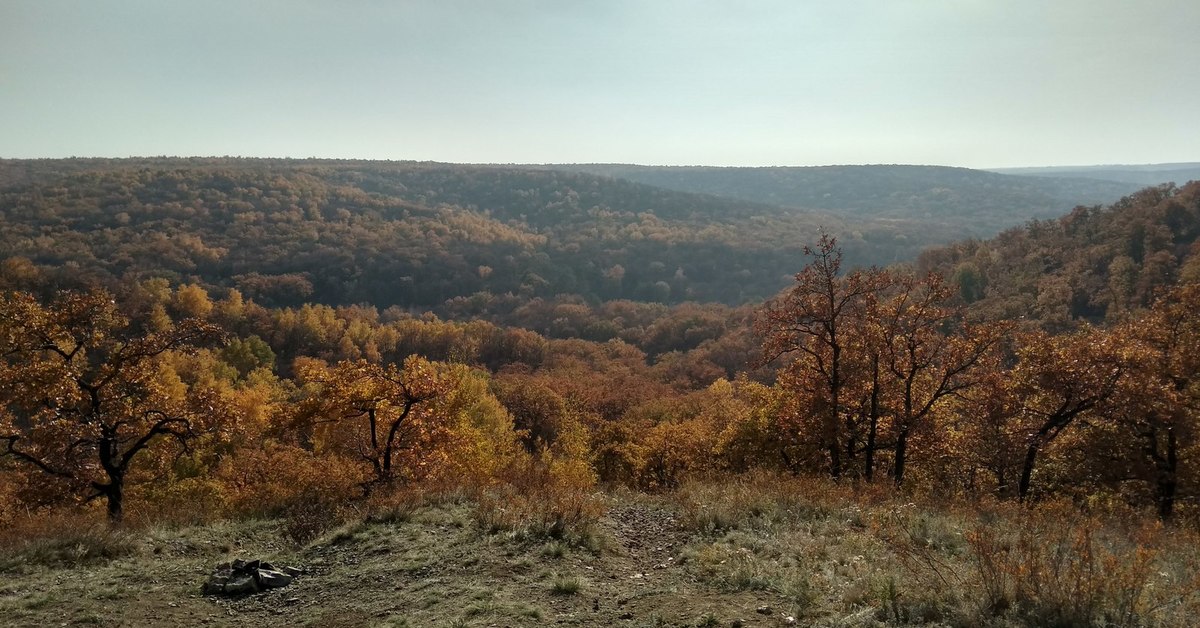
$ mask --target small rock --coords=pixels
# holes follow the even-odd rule
[[[300,574],[303,570],[281,566],[277,568],[267,561],[238,559],[231,562],[219,564],[202,588],[202,593],[206,595],[222,594],[227,595],[241,595],[253,593],[268,589],[284,587],[290,584],[296,575]]]
[[[237,595],[253,593],[259,590],[254,577],[250,575],[237,576],[230,579],[224,585],[220,592],[229,595]]]
[[[215,575],[215,574],[202,586],[202,594],[209,595],[223,593],[225,585],[229,580],[229,576]]]
[[[756,611],[758,614],[768,615],[772,614],[773,610],[771,607],[764,605],[757,608]]]
[[[797,623],[795,617],[791,616],[786,616],[784,619],[784,623],[789,625]]]
[[[259,569],[256,573],[256,579],[259,585],[264,588],[280,588],[288,585],[292,582],[293,577],[285,573],[279,571],[263,569]]]

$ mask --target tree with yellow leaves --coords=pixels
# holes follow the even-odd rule
[[[419,356],[410,356],[402,365],[369,363],[365,360],[344,360],[332,366],[318,360],[297,359],[296,374],[309,387],[309,394],[297,411],[298,423],[310,431],[318,448],[344,451],[370,464],[374,477],[362,487],[368,493],[376,485],[420,474],[420,469],[430,462],[424,457],[439,450],[438,444],[454,437],[449,414],[438,406],[456,385],[451,372]],[[409,468],[398,468],[396,463],[403,456]]]
[[[162,363],[170,353],[191,351],[222,336],[217,327],[192,318],[156,331],[139,331],[117,308],[110,295],[102,291],[64,294],[46,306],[27,293],[7,293],[0,297],[0,443],[4,448],[0,453],[38,471],[41,479],[54,481],[59,489],[44,494],[72,494],[88,499],[105,499],[110,522],[122,521],[127,478],[142,453],[168,440],[185,449],[201,428],[220,414],[214,397],[203,389],[181,387],[167,375]]]

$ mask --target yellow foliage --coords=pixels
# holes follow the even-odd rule
[[[172,308],[182,316],[202,319],[206,318],[212,313],[214,306],[206,290],[201,286],[194,284],[189,284],[178,287],[172,299]]]

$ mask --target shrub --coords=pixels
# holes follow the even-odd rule
[[[72,567],[111,560],[136,553],[138,547],[134,534],[126,528],[115,528],[102,521],[96,513],[73,511],[47,511],[29,512],[12,518],[0,533],[0,572],[18,570],[25,566],[36,565],[55,567]]]
[[[1154,525],[1130,530],[1106,526],[1097,518],[1072,511],[1072,506],[1052,505],[1029,513],[1024,519],[1010,519],[1016,526],[1000,528],[978,524],[964,535],[972,552],[973,576],[984,593],[982,612],[997,616],[1010,611],[1033,623],[1072,626],[1089,626],[1098,622],[1106,625],[1129,626],[1141,625],[1148,610],[1147,586],[1158,571],[1160,532]]]
[[[590,537],[592,524],[604,513],[602,498],[592,492],[594,478],[584,462],[556,460],[548,456],[528,457],[511,465],[503,476],[508,479],[505,483],[481,489],[478,493],[474,518],[480,527],[490,532],[509,531],[521,537],[584,540]]]

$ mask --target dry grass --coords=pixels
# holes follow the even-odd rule
[[[1069,503],[1050,503],[1031,508],[1015,504],[983,505],[937,501],[916,503],[889,496],[878,488],[846,486],[822,480],[753,475],[721,481],[685,485],[674,495],[686,525],[697,534],[682,558],[698,577],[726,591],[770,591],[788,599],[796,615],[816,624],[855,616],[868,623],[980,626],[1188,626],[1200,610],[1200,539],[1192,530],[1163,528],[1144,515],[1086,513]]]
[[[1182,580],[1171,577],[1197,546],[1193,535],[1164,529],[1155,523],[1119,523],[1079,512],[1068,505],[1052,504],[1027,512],[1023,519],[1009,518],[1003,527],[976,522],[965,535],[971,550],[972,568],[968,573],[973,583],[983,592],[981,613],[998,615],[1011,614],[1036,623],[1075,626],[1105,625],[1110,626],[1176,625],[1199,610],[1195,576]]]
[[[553,469],[534,463],[516,473],[506,476],[512,479],[503,484],[481,488],[476,491],[474,518],[480,528],[490,533],[508,532],[516,537],[533,540],[550,539],[566,540],[586,545],[592,545],[595,522],[605,513],[605,504],[603,496],[593,491],[589,482],[582,482],[556,474]]]
[[[1200,608],[1200,581],[1196,572],[1198,540],[1193,532],[1163,527],[1147,517],[1118,517],[1084,512],[1069,503],[1054,502],[1027,508],[1013,503],[933,511],[913,505],[893,508],[878,524],[878,534],[899,567],[895,575],[902,588],[900,610],[913,591],[923,591],[970,625],[1130,626],[1187,626]]]
[[[1193,625],[1200,608],[1200,536],[1186,528],[1163,528],[1142,514],[1085,512],[1068,503],[1044,503],[1032,508],[1008,503],[973,504],[902,500],[884,489],[761,474],[690,483],[671,494],[596,493],[536,466],[512,483],[475,489],[379,492],[350,509],[314,515],[313,541],[298,550],[295,514],[269,521],[218,522],[190,529],[111,531],[95,513],[27,515],[0,530],[0,567],[11,581],[50,582],[65,567],[85,582],[92,572],[97,582],[123,582],[124,571],[137,572],[149,551],[163,564],[200,579],[215,561],[250,551],[320,564],[315,573],[368,573],[363,582],[408,583],[403,613],[424,617],[448,613],[469,625],[490,621],[530,626],[574,612],[612,622],[631,610],[642,620],[669,616],[674,624],[735,620],[774,625],[793,615],[799,625],[836,626],[924,625],[1004,628],[1027,625],[1159,627]],[[70,600],[37,597],[40,585],[26,584],[8,600],[32,621]],[[379,604],[377,611],[400,621],[390,592],[363,590],[355,603]],[[78,605],[78,617],[127,604],[130,598],[104,599],[86,588],[95,601]],[[330,577],[329,590],[319,589],[326,604],[339,605],[347,592]],[[771,607],[769,616],[754,612],[760,605]],[[194,591],[188,580],[177,591]],[[650,590],[660,597],[637,597]]]
[[[12,518],[0,533],[0,573],[35,566],[60,567],[74,567],[97,563],[133,554],[138,548],[136,533],[124,528],[113,528],[94,513],[70,511],[47,511],[19,515]]]
[[[714,533],[743,528],[767,528],[787,522],[814,521],[824,519],[846,510],[858,508],[851,490],[832,483],[765,473],[754,473],[713,482],[694,482],[683,485],[672,497],[681,508],[685,525],[700,533]]]

